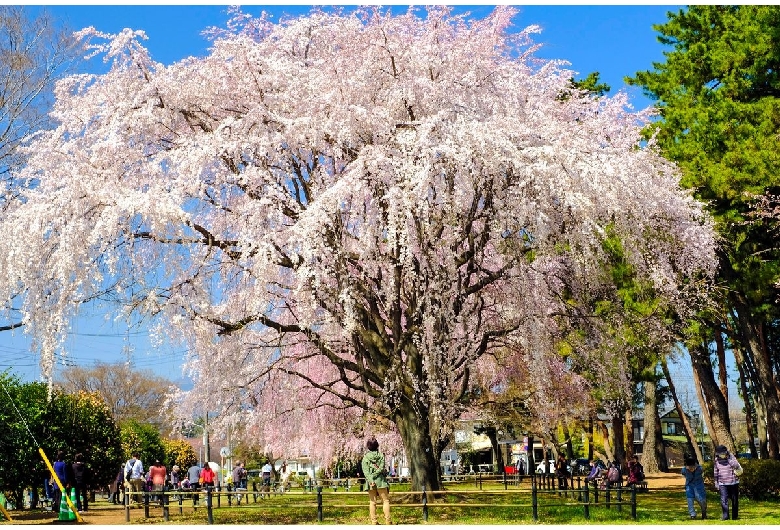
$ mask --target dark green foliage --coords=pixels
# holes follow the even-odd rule
[[[167,453],[165,446],[158,430],[155,426],[149,423],[142,423],[135,420],[129,420],[121,423],[121,444],[125,461],[129,459],[134,451],[138,451],[145,470],[153,464],[157,458],[162,462],[166,461]]]
[[[777,499],[780,495],[780,461],[766,459],[756,460],[740,460],[744,472],[739,478],[739,486],[740,496],[755,500]],[[703,466],[705,482],[708,488],[714,490],[713,462],[708,462]]]
[[[18,506],[22,505],[24,489],[30,486],[42,489],[44,480],[48,479],[50,473],[39,451],[39,447],[43,450],[50,462],[54,461],[58,450],[64,451],[68,463],[77,452],[81,452],[93,473],[93,485],[100,486],[109,483],[116,474],[116,467],[121,460],[119,429],[114,423],[106,404],[94,395],[83,393],[72,395],[54,392],[49,400],[46,384],[38,383],[21,383],[18,378],[2,373],[0,380],[3,389],[0,393],[6,406],[0,408],[0,424],[4,426],[0,442],[0,489],[6,491],[11,501]]]

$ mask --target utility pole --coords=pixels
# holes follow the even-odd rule
[[[205,462],[211,462],[210,451],[209,437],[208,424],[208,412],[206,412],[204,426],[203,442],[205,455]]]

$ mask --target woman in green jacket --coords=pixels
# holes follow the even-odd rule
[[[374,435],[367,440],[366,445],[368,451],[364,456],[362,460],[362,469],[368,489],[370,502],[369,509],[371,524],[378,524],[376,509],[377,497],[382,498],[384,516],[386,524],[391,524],[390,517],[389,485],[387,481],[384,455],[378,451],[379,445]]]

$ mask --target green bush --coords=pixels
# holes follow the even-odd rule
[[[744,473],[739,477],[740,495],[755,500],[762,500],[780,497],[780,461],[763,459],[755,460],[740,460]],[[714,468],[712,462],[708,462],[703,466],[705,483],[709,488],[714,490]]]

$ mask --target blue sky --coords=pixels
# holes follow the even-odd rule
[[[628,89],[623,82],[623,78],[652,67],[652,63],[662,61],[664,48],[657,41],[652,25],[667,21],[666,12],[680,10],[679,5],[519,5],[515,22],[518,29],[533,24],[541,25],[542,32],[533,38],[544,45],[537,56],[548,59],[566,59],[582,77],[596,70],[614,92],[627,88],[636,110],[651,104],[638,89]],[[154,60],[167,65],[190,56],[201,56],[208,53],[209,43],[200,33],[209,26],[224,27],[228,18],[226,5],[43,5],[53,16],[75,30],[90,26],[107,33],[116,33],[124,28],[143,29],[149,38],[145,43]],[[179,368],[185,351],[178,347],[150,348],[147,334],[96,316],[77,321],[67,342],[69,364],[88,367],[100,360],[108,362],[131,360],[137,367],[186,385]],[[39,379],[38,356],[31,352],[22,333],[0,333],[0,371],[9,368],[25,380]],[[255,16],[264,10],[274,15],[274,20],[283,15],[306,14],[311,8],[306,5],[249,5],[242,8]],[[458,12],[469,11],[474,18],[481,18],[492,10],[492,5],[455,5]],[[100,57],[81,65],[80,71],[101,72],[105,67]],[[393,5],[394,10],[404,11],[405,6]],[[29,6],[33,12],[42,6]],[[65,367],[59,364],[56,371]]]

